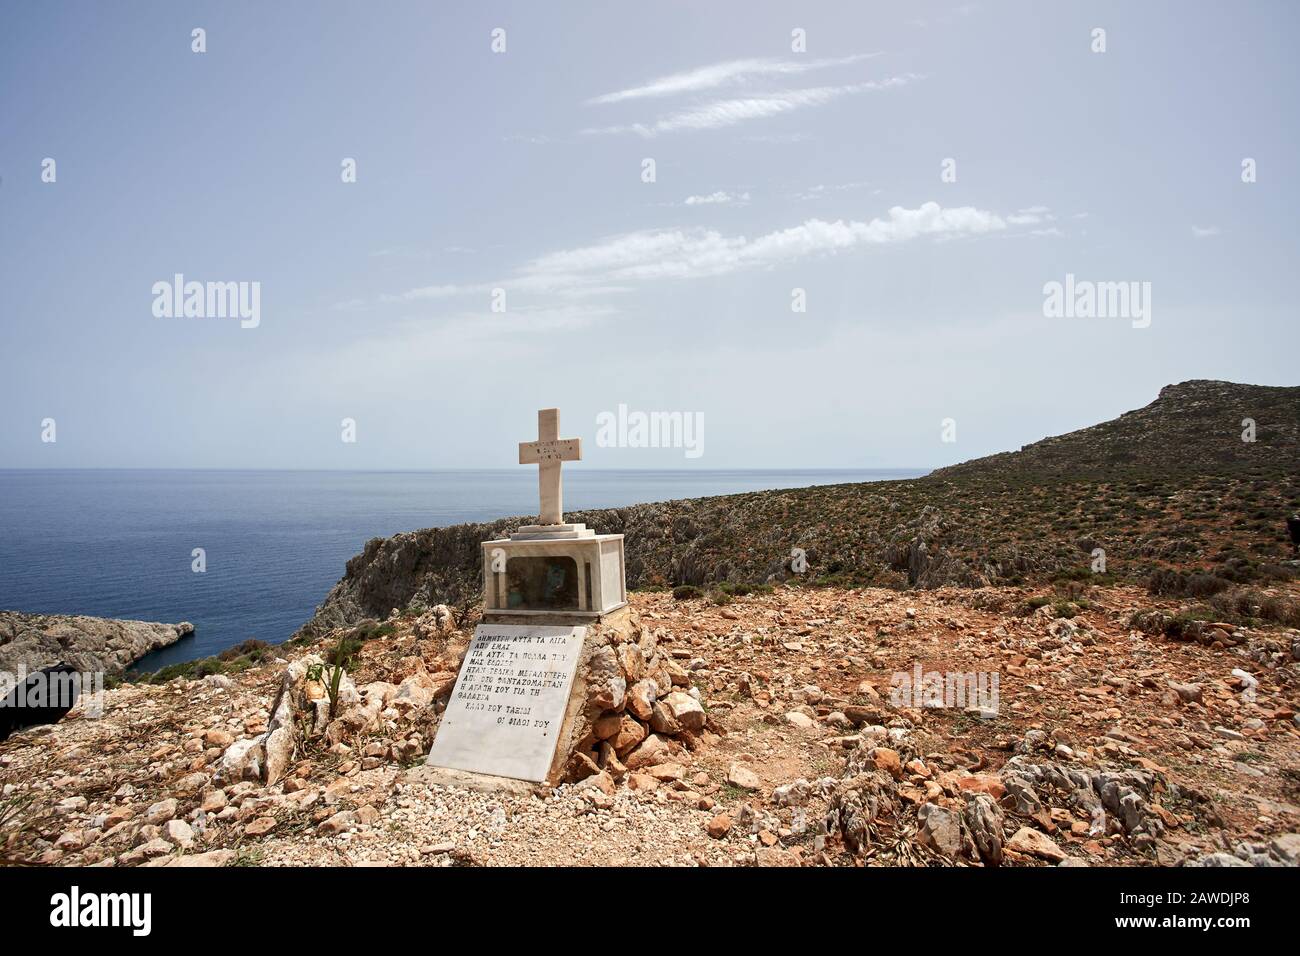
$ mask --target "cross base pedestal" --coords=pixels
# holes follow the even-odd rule
[[[582,523],[562,523],[558,524],[546,524],[524,525],[510,535],[511,540],[559,540],[583,538],[590,538],[595,536],[594,530],[589,529]]]
[[[594,619],[626,605],[624,540],[621,534],[599,535],[581,525],[563,526],[526,526],[509,538],[483,542],[484,618],[502,616],[564,618],[580,621]]]

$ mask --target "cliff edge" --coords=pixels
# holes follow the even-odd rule
[[[151,651],[168,646],[194,631],[193,625],[187,622],[176,624],[110,619],[82,616],[32,614],[14,611],[0,611],[0,669],[14,675],[20,666],[28,672],[63,661],[83,672],[99,672],[115,676]]]

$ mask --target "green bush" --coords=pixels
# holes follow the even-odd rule
[[[1153,573],[1147,583],[1148,592],[1154,595],[1186,597],[1206,597],[1223,591],[1232,586],[1232,581],[1214,574],[1199,572],[1189,572],[1166,569],[1160,569]]]
[[[1053,611],[1058,618],[1064,618],[1069,619],[1074,617],[1079,613],[1079,608],[1073,601],[1057,601],[1053,606]]]
[[[248,639],[235,646],[221,652],[216,656],[223,661],[232,661],[238,658],[248,656],[256,662],[260,662],[268,657],[272,646],[266,642],[256,639]]]
[[[390,636],[395,633],[396,628],[393,624],[386,622],[381,623],[372,619],[368,619],[361,622],[353,628],[348,637],[359,642],[363,642],[371,640]]]

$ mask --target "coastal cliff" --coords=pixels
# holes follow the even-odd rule
[[[1028,584],[1064,575],[1094,573],[1097,548],[1104,552],[1104,573],[1137,582],[1171,562],[1229,562],[1233,580],[1290,559],[1284,516],[1300,506],[1300,387],[1270,387],[1201,380],[1166,386],[1153,403],[1102,424],[906,480],[769,491],[567,513],[567,518],[606,533],[625,533],[628,586],[639,587],[785,581],[914,588]],[[506,534],[532,518],[517,516],[490,522],[421,530],[369,541],[300,633],[309,635],[401,609],[472,603],[481,589],[481,542]],[[795,547],[806,555],[807,571],[798,576],[791,567]]]
[[[171,645],[194,630],[189,622],[174,624],[77,616],[31,614],[13,611],[0,611],[0,669],[14,675],[21,665],[28,673],[43,667],[64,662],[83,672],[99,672],[115,676],[151,651]]]

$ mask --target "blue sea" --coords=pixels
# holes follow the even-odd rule
[[[292,635],[310,616],[368,539],[422,528],[537,513],[536,469],[408,472],[157,470],[0,470],[0,609],[173,622],[189,620],[196,633],[140,662],[141,671],[207,656],[252,637],[278,644]],[[565,472],[565,505],[574,510],[758,490],[917,477],[921,470],[623,471],[570,469]],[[206,571],[194,573],[192,551],[205,551]]]

